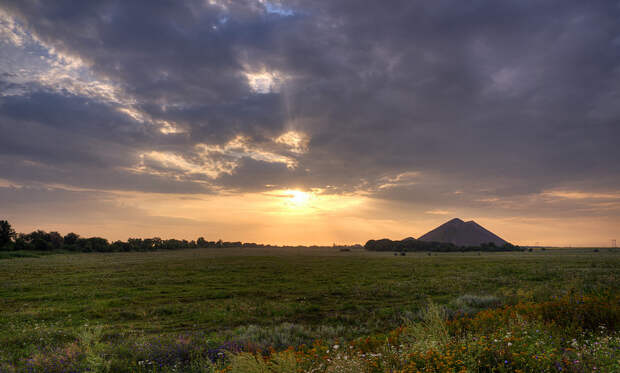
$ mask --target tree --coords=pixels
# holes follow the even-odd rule
[[[52,246],[52,248],[57,250],[58,249],[62,248],[64,241],[63,236],[62,236],[57,232],[50,232],[49,235],[50,242]]]
[[[64,243],[67,245],[75,245],[80,237],[78,234],[71,232],[64,236]]]
[[[92,251],[103,252],[105,252],[110,251],[110,247],[108,242],[107,239],[98,237],[91,237],[87,239],[88,243],[88,245]]]
[[[53,249],[51,242],[51,238],[50,234],[42,230],[36,230],[24,236],[24,237],[29,243],[34,250],[41,251],[48,251]]]
[[[207,247],[207,241],[203,238],[205,237],[199,237],[196,242],[196,243],[199,248],[203,248]]]
[[[13,240],[16,236],[15,230],[12,228],[8,221],[4,220],[0,220],[0,248],[4,247],[5,246]]]
[[[33,248],[26,234],[20,233],[16,236],[15,240],[14,249],[17,250],[33,250]]]

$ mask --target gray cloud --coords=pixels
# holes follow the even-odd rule
[[[76,185],[175,191],[204,191],[204,180],[214,185],[243,190],[262,190],[265,185],[319,187],[341,192],[360,190],[381,198],[415,202],[420,195],[440,203],[457,188],[465,191],[459,198],[480,199],[479,189],[494,197],[515,198],[555,188],[612,189],[620,180],[620,151],[616,143],[620,136],[618,97],[620,82],[620,8],[616,2],[540,1],[415,2],[361,3],[357,1],[287,2],[266,5],[250,0],[205,6],[204,2],[110,1],[91,3],[28,1],[7,1],[2,6],[47,48],[82,59],[95,76],[114,82],[132,102],[130,106],[150,119],[146,124],[119,113],[118,108],[99,99],[28,86],[26,94],[0,98],[2,155],[62,169],[62,179]],[[168,152],[196,162],[195,144],[224,145],[242,134],[253,147],[296,159],[297,168],[244,156],[238,157],[235,169],[216,178],[174,173],[175,178],[125,171],[138,163],[140,152]],[[286,153],[271,140],[290,129],[306,133],[310,138],[307,153]],[[278,73],[284,82],[263,94],[252,88],[246,73]],[[387,179],[408,171],[421,172],[417,186],[379,188]],[[43,166],[11,172],[15,178],[54,181]],[[185,130],[184,134],[164,135],[151,123],[170,122]],[[150,171],[165,172],[166,165],[151,165]],[[103,176],[116,178],[116,182],[102,182]]]

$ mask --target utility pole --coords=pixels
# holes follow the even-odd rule
[[[616,248],[617,247],[616,244],[616,239],[611,239],[611,246],[612,248]]]

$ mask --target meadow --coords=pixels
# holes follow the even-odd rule
[[[558,249],[496,253],[409,253],[405,256],[363,251],[228,248],[146,252],[36,255],[24,253],[0,260],[0,371],[247,371],[372,371],[405,371],[412,358],[384,367],[385,360],[363,363],[370,356],[391,347],[419,345],[427,334],[423,353],[444,351],[457,336],[462,339],[473,334],[467,325],[488,310],[523,309],[518,315],[537,314],[538,306],[556,301],[577,313],[582,304],[599,304],[574,316],[566,335],[549,332],[558,338],[557,350],[566,338],[609,338],[605,347],[617,355],[610,359],[618,359],[616,312],[620,290],[620,253],[609,249]],[[350,364],[334,370],[327,363],[319,369],[315,359],[346,359],[365,368]],[[595,326],[586,330],[578,325],[593,314],[599,315]],[[561,320],[546,320],[543,313],[531,322],[559,325]],[[352,352],[343,355],[332,347],[348,342]],[[502,319],[503,313],[488,317],[501,325],[517,325]],[[457,366],[425,371],[469,371]],[[441,341],[444,349],[428,347]],[[606,328],[602,336],[598,327]],[[508,331],[513,336],[521,331]]]

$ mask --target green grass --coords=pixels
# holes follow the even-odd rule
[[[23,258],[37,258],[43,256],[59,254],[64,254],[67,252],[56,251],[52,252],[48,251],[0,251],[0,260],[4,259]]]
[[[0,362],[22,359],[53,344],[69,343],[84,324],[102,326],[104,339],[164,335],[177,336],[184,333],[202,333],[215,339],[238,339],[244,334],[257,335],[257,331],[248,330],[248,324],[272,330],[288,324],[301,329],[306,337],[349,338],[391,330],[402,323],[403,318],[415,319],[429,299],[447,306],[450,311],[474,312],[485,305],[545,300],[572,292],[588,294],[617,293],[620,288],[620,254],[604,249],[596,253],[591,250],[552,250],[518,253],[456,253],[434,254],[418,253],[395,257],[391,253],[341,252],[334,250],[299,251],[294,249],[197,249],[140,253],[68,254],[0,260]]]

